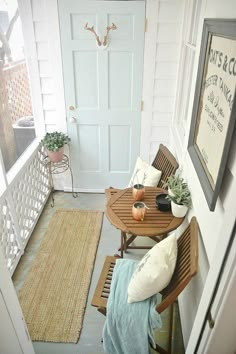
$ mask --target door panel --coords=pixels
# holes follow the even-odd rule
[[[99,150],[100,142],[100,130],[98,125],[81,125],[78,132],[78,138],[81,149],[79,154],[80,170],[84,172],[88,171],[92,171],[97,172],[101,170],[100,165],[100,154]],[[88,143],[91,148],[87,150],[87,148]]]
[[[119,23],[119,31],[115,31],[111,38],[114,40],[133,40],[134,38],[134,28],[135,28],[134,24],[134,20],[135,16],[129,14],[118,15],[114,14],[110,14],[109,13],[108,18],[109,23]]]
[[[144,1],[125,2],[121,1],[88,1],[81,3],[71,0],[59,0],[59,14],[61,35],[64,81],[67,110],[68,133],[72,140],[70,147],[71,164],[74,174],[74,185],[76,190],[85,191],[103,191],[107,186],[124,187],[128,184],[134,163],[139,152],[141,115],[140,109],[142,86],[144,31],[145,5]],[[117,29],[110,31],[108,39],[108,47],[98,47],[94,33],[85,29],[86,23],[96,31],[103,43],[106,27],[115,22]],[[70,110],[69,106],[74,106],[75,110]]]
[[[128,52],[109,52],[108,59],[108,64],[109,86],[109,109],[131,110],[131,106],[132,100],[131,101],[132,93],[132,87],[133,57],[132,53]],[[117,85],[118,81],[122,83],[122,91],[119,84]]]
[[[71,39],[74,40],[79,40],[84,39],[90,41],[92,40],[91,34],[87,31],[84,30],[84,27],[87,22],[89,23],[93,23],[95,26],[96,29],[97,25],[97,18],[96,13],[92,14],[84,14],[80,13],[82,14],[71,14],[71,32],[72,30]]]
[[[97,59],[97,52],[79,51],[73,53],[74,80],[75,86],[74,88],[75,92],[75,98],[76,106],[82,109],[98,109],[98,82]]]
[[[127,154],[127,151],[130,151],[131,136],[130,131],[130,127],[128,126],[110,126],[109,129],[109,143],[110,141],[109,148],[110,153],[109,160],[109,171],[112,172],[122,171],[126,172],[129,168],[130,164],[130,154]]]

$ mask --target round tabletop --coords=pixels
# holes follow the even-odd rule
[[[132,208],[134,201],[132,195],[132,188],[128,188],[123,190],[111,189],[106,191],[107,196],[109,197],[106,208],[106,215],[108,219],[115,227],[128,234],[146,236],[148,237],[162,235],[176,229],[182,223],[184,218],[177,218],[173,216],[171,212],[163,212],[157,209],[156,204],[156,195],[167,192],[161,188],[151,187],[145,187],[145,194],[143,202],[150,208],[146,212],[145,219],[142,221],[137,221],[133,219],[132,212]]]

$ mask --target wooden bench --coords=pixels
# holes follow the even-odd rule
[[[178,253],[176,267],[169,285],[161,291],[162,298],[161,302],[156,306],[156,312],[161,313],[171,305],[171,317],[169,333],[169,347],[167,351],[157,344],[156,343],[156,348],[152,348],[157,352],[166,354],[171,352],[171,340],[173,316],[173,306],[174,302],[196,273],[198,268],[198,229],[196,217],[193,217],[189,225],[177,240],[178,248]],[[111,256],[107,256],[105,260],[99,280],[92,300],[91,305],[97,307],[97,310],[106,316],[106,307],[110,291],[110,287],[114,268],[117,257]]]

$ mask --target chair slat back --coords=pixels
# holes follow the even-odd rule
[[[175,174],[175,172],[179,166],[179,165],[172,153],[171,153],[167,147],[162,144],[160,144],[158,151],[154,160],[152,164],[152,166],[161,171],[162,171],[162,175],[158,185],[157,187],[163,188],[164,183],[170,175]]]
[[[170,282],[168,286],[161,292],[162,296],[162,302],[155,308],[159,313],[163,312],[169,305],[173,303],[178,296],[190,281],[197,272],[198,268],[198,229],[197,222],[194,216],[186,229],[181,235],[178,239],[178,251],[176,267],[174,273]]]

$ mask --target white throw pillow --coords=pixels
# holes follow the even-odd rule
[[[173,233],[162,241],[161,241],[150,250],[142,259],[138,265],[132,277],[128,287],[128,303],[136,302],[144,300],[159,292],[165,288],[169,283],[173,274],[175,268],[177,257],[177,241],[175,233]]]
[[[129,183],[128,187],[131,187],[136,184],[142,184],[146,186],[150,186],[155,187],[157,186],[160,180],[162,172],[150,165],[144,161],[139,157],[138,156],[136,163],[131,179]]]

